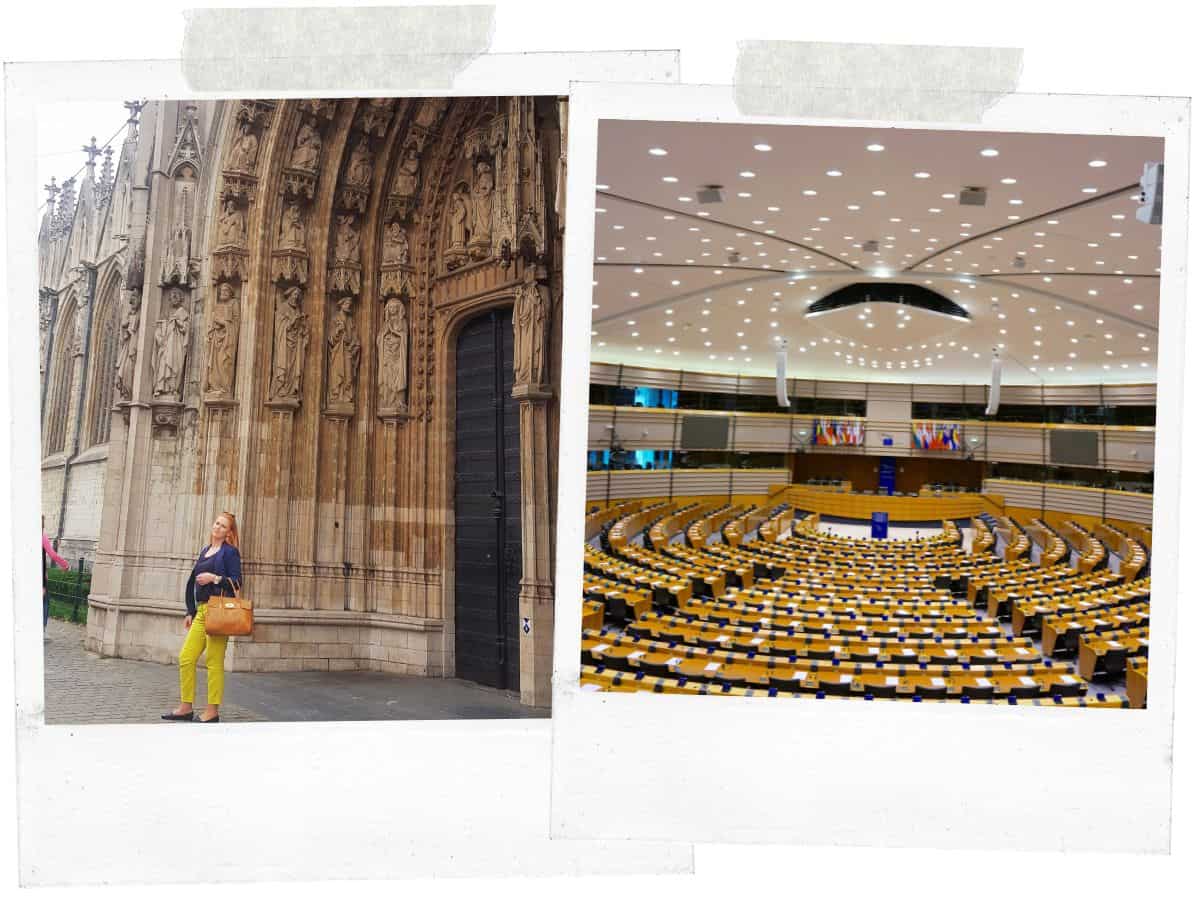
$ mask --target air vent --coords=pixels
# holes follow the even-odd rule
[[[874,254],[879,252],[879,244],[878,240],[868,240],[863,243],[862,248],[864,252]]]
[[[987,199],[987,191],[985,188],[976,186],[966,186],[961,189],[959,197],[960,205],[969,206],[982,206],[986,205]]]
[[[1012,264],[1015,269],[1024,269],[1026,265],[1026,261],[1024,256],[1018,255],[1014,257]]]
[[[719,203],[723,202],[722,185],[707,185],[696,191],[697,201],[702,204],[706,204]]]

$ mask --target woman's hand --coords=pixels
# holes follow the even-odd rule
[[[185,630],[189,630],[193,621],[193,616],[187,615],[184,620]]]
[[[220,579],[215,573],[204,572],[196,575],[196,583],[202,585],[207,585],[215,583]]]

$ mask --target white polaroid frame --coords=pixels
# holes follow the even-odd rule
[[[552,842],[548,837],[551,722],[538,720],[276,723],[230,724],[202,732],[159,725],[44,725],[43,652],[37,603],[0,603],[0,631],[14,634],[20,877],[23,885],[153,882],[356,879],[397,877],[682,873],[692,871],[691,846],[604,841]],[[459,72],[450,91],[373,89],[349,77],[325,91],[190,91],[178,60],[18,64],[6,68],[7,297],[37,297],[35,118],[39,105],[74,100],[122,99],[239,96],[487,96],[567,93],[572,77],[678,80],[676,51],[481,55]],[[37,597],[40,582],[36,544],[30,543],[41,503],[38,391],[28,389],[37,367],[37,304],[12,300],[7,305],[12,443],[11,474],[12,544],[13,596]],[[217,866],[208,850],[224,841]]]
[[[1165,852],[1170,846],[1171,760],[1178,608],[1185,280],[1190,110],[1186,99],[1014,94],[999,97],[976,122],[879,122],[751,117],[741,114],[730,86],[576,84],[571,95],[567,218],[563,359],[577,361],[563,379],[560,439],[552,809],[554,836],[980,849]],[[1160,136],[1165,139],[1166,188],[1162,242],[1154,512],[1154,614],[1148,708],[1100,710],[926,703],[814,701],[582,691],[579,686],[585,472],[598,122],[603,119],[729,122]]]

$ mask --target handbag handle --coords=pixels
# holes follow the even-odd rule
[[[240,599],[240,586],[238,582],[230,577],[229,581],[233,591],[235,599]]]

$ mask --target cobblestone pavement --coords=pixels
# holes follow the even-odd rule
[[[264,721],[362,721],[408,719],[457,719],[547,717],[550,711],[522,707],[514,695],[454,679],[417,678],[372,672],[226,673],[225,702],[221,707],[221,723]],[[178,703],[178,670],[175,666],[141,661],[104,658],[83,649],[84,626],[51,618],[47,632],[51,639],[44,644],[46,724],[153,723]],[[207,676],[202,665],[197,671],[197,701],[203,701]]]

